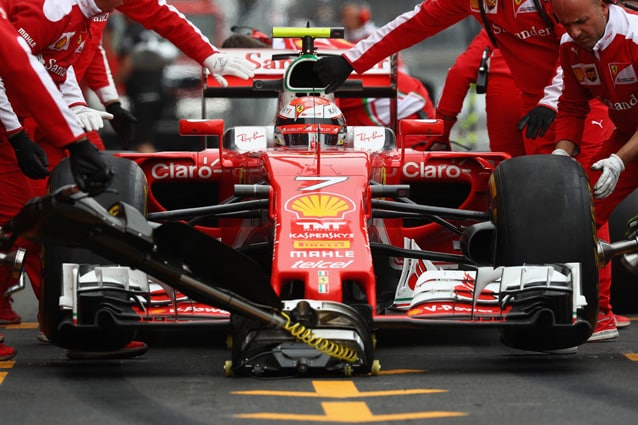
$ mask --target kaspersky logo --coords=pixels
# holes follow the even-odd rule
[[[346,214],[355,210],[355,206],[352,200],[340,195],[329,193],[315,193],[313,194],[305,194],[296,196],[287,201],[285,208],[286,210],[295,214],[298,219],[318,218],[335,219],[343,219]]]

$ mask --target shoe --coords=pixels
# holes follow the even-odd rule
[[[600,341],[604,341],[613,339],[619,336],[619,333],[616,326],[613,313],[610,311],[606,313],[599,312],[598,321],[594,330],[594,331],[588,340],[588,342]]]
[[[624,316],[616,314],[614,314],[614,318],[616,326],[618,329],[625,328],[631,325],[631,323],[630,319]]]
[[[42,343],[49,344],[50,342],[50,341],[45,334],[41,331],[40,330],[36,337],[38,341]]]
[[[93,360],[116,359],[121,359],[130,358],[142,355],[149,349],[146,343],[139,341],[132,341],[121,349],[109,351],[91,351],[71,350],[67,350],[66,355],[69,359],[78,360]]]
[[[11,308],[12,298],[10,297],[0,296],[0,324],[17,324],[21,323],[21,317]]]
[[[14,358],[17,353],[17,352],[14,348],[1,343],[0,344],[0,361],[5,361]]]

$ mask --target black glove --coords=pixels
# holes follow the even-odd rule
[[[137,118],[129,111],[123,108],[122,107],[120,101],[109,104],[105,107],[106,111],[112,114],[115,117],[109,122],[119,139],[125,149],[129,148],[130,144],[133,140],[135,133],[135,129],[137,122]]]
[[[528,112],[518,123],[518,130],[521,131],[527,126],[526,137],[533,140],[538,136],[543,137],[547,130],[550,126],[556,116],[556,112],[548,107],[542,106],[537,106]]]
[[[22,130],[9,138],[9,141],[14,148],[19,167],[26,176],[32,179],[44,179],[50,174],[47,168],[49,164],[47,156],[43,149],[29,138],[30,137]]]
[[[75,181],[80,189],[90,195],[96,195],[104,191],[109,185],[112,179],[113,174],[106,164],[95,146],[87,140],[70,144],[66,146],[70,154],[71,170]]]
[[[317,60],[313,66],[313,70],[322,82],[327,85],[325,93],[328,94],[334,91],[344,83],[353,70],[353,68],[349,62],[342,56],[327,56]]]

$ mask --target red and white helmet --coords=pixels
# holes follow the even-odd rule
[[[334,103],[327,99],[319,96],[295,97],[279,111],[274,130],[275,142],[280,146],[311,148],[320,142],[322,146],[344,146],[346,137],[346,126],[345,119],[341,111]]]

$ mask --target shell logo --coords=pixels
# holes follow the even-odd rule
[[[354,203],[349,199],[339,195],[326,193],[318,193],[314,194],[306,194],[294,197],[289,200],[285,207],[287,210],[296,214],[298,219],[307,218],[329,218],[342,219],[346,213],[356,210],[355,209]]]
[[[59,51],[68,50],[71,40],[75,33],[73,32],[65,32],[51,45],[47,47],[51,48],[53,50]]]
[[[55,42],[53,48],[57,50],[64,48],[68,43],[68,38],[64,37]]]

